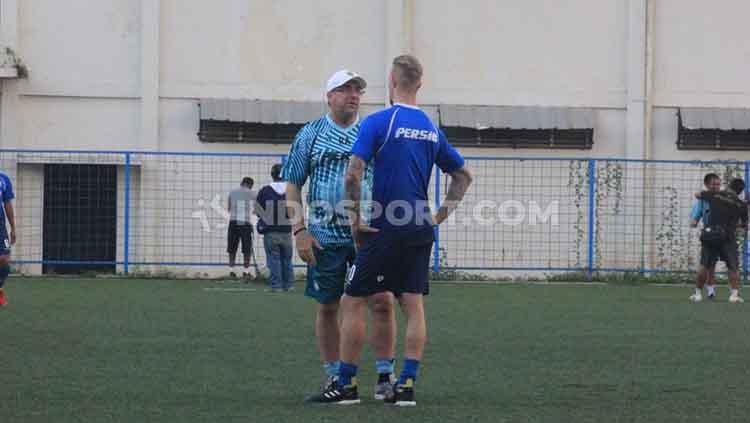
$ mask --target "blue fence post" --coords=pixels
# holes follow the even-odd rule
[[[743,250],[743,280],[747,285],[748,279],[748,266],[749,256],[750,252],[748,250],[749,243],[747,229],[745,229],[745,234]],[[750,199],[750,187],[747,186],[750,180],[750,161],[744,161],[744,179],[746,184],[745,193],[745,200]]]
[[[131,175],[131,153],[125,153],[124,184],[124,233],[123,270],[125,274],[129,274],[129,245],[130,223],[130,187],[131,183],[130,179]]]
[[[433,227],[434,233],[433,261],[433,271],[437,274],[440,270],[440,262],[439,264],[440,255],[439,226]],[[439,210],[441,203],[440,197],[441,197],[440,189],[441,179],[441,172],[439,168],[435,167],[435,211]]]
[[[590,159],[588,162],[588,178],[589,204],[588,227],[588,263],[586,273],[586,279],[591,280],[593,276],[594,254],[594,246],[595,236],[594,232],[595,206],[596,208],[595,199],[596,160]]]

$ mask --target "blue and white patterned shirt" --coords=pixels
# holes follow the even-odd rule
[[[327,115],[305,125],[297,134],[283,167],[281,176],[286,181],[301,187],[310,179],[307,197],[307,230],[324,246],[348,245],[352,243],[350,229],[342,202],[345,198],[344,179],[351,154],[351,149],[358,136],[360,126],[358,121],[347,128],[341,128]],[[366,201],[371,198],[372,184],[372,169],[368,168],[363,179],[362,188],[362,200]]]

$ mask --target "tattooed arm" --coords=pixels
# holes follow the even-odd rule
[[[352,235],[356,246],[359,247],[362,240],[361,233],[371,233],[379,231],[361,223],[360,207],[361,195],[361,184],[365,169],[366,163],[359,157],[352,154],[345,178],[345,198],[347,202],[347,209],[349,213],[349,217]]]

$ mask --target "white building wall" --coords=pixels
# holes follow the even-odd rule
[[[698,0],[657,0],[656,5],[655,30],[655,105],[667,107],[695,107],[750,108],[750,42],[750,28],[747,24],[746,18],[750,12],[750,2],[742,0],[724,0],[710,3]]]
[[[162,97],[220,97],[322,101],[324,80],[334,71],[343,67],[354,69],[371,80],[366,101],[383,102],[384,43],[385,3],[365,0],[305,2],[292,0],[266,1],[226,0],[215,2],[196,0],[166,0],[162,2],[161,59]]]
[[[19,2],[19,44],[17,51],[30,70],[29,79],[17,82],[23,94],[80,97],[137,97],[139,93],[140,47],[140,8],[138,2],[131,0],[74,0],[63,2],[52,0],[24,0]]]
[[[141,2],[129,0],[75,0],[63,3],[52,0],[4,1],[4,11],[14,5],[18,9],[15,36],[6,35],[31,71],[28,79],[3,82],[2,118],[2,147],[91,148],[95,146],[152,150],[141,138],[142,50],[155,41],[159,57],[158,149],[167,150],[267,150],[259,146],[203,145],[197,138],[197,98],[222,97],[309,101],[321,101],[324,80],[334,70],[346,66],[363,74],[370,82],[364,102],[378,105],[385,101],[385,72],[388,62],[385,29],[402,26],[385,20],[389,10],[411,4],[409,46],[424,62],[426,74],[421,100],[425,104],[533,105],[589,107],[625,111],[628,91],[628,4],[634,0],[576,0],[562,3],[532,0],[498,2],[483,0],[465,2],[413,0],[323,2],[226,0],[213,2],[194,0],[160,0],[158,40],[143,39]],[[709,6],[699,0],[664,0],[656,2],[655,33],[654,103],[658,107],[750,107],[748,27],[741,21],[750,11],[750,3],[740,0],[726,0]],[[625,140],[597,135],[596,144],[621,143]],[[610,119],[597,122],[597,127],[610,135]],[[688,153],[671,151],[671,159]],[[488,154],[505,154],[509,151],[484,151]],[[614,150],[605,144],[602,153]]]
[[[438,7],[433,0],[414,0],[414,51],[423,62],[426,74],[422,100],[429,103],[572,106],[618,108],[625,108],[626,77],[627,1],[578,0],[559,2],[540,0],[504,1],[481,0],[466,2],[441,1]]]
[[[15,180],[16,200],[15,199],[16,222],[18,233],[17,243],[13,251],[14,258],[18,257],[30,260],[40,260],[42,256],[43,201],[44,193],[44,169],[42,164],[30,164],[20,163],[17,167],[17,175]],[[19,269],[25,273],[41,273],[42,268],[41,264],[28,264]]]

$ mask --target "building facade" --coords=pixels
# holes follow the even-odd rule
[[[274,114],[253,113],[237,120],[247,123],[289,124],[289,115],[306,117],[322,107],[324,80],[337,69],[350,68],[369,80],[363,110],[373,111],[387,103],[386,77],[391,58],[407,51],[421,58],[426,70],[420,100],[441,125],[479,131],[510,116],[500,127],[521,130],[581,129],[563,122],[585,122],[592,141],[583,148],[558,148],[554,142],[534,148],[464,144],[461,151],[477,157],[609,157],[657,160],[750,160],[748,151],[726,150],[720,141],[701,149],[677,147],[682,130],[750,131],[750,30],[744,18],[750,14],[750,3],[743,0],[700,1],[696,0],[474,0],[459,2],[444,0],[323,1],[195,0],[0,0],[0,46],[10,48],[27,70],[26,78],[0,78],[0,150],[100,150],[163,152],[285,154],[289,142],[205,142],[200,136],[203,105],[210,101],[273,105]],[[17,179],[21,225],[26,229],[17,248],[32,261],[44,254],[43,223],[50,164],[114,166],[115,171],[117,262],[123,262],[125,179],[127,175],[133,225],[128,231],[129,239],[141,239],[142,262],[218,262],[221,258],[221,234],[195,229],[194,213],[237,184],[245,173],[253,173],[260,184],[268,181],[267,168],[277,158],[233,158],[231,163],[211,168],[212,158],[199,163],[189,156],[58,155],[9,152],[2,155],[2,169]],[[205,246],[220,250],[209,259],[202,257]],[[531,123],[515,116],[532,116]],[[126,176],[125,160],[132,165]]]

